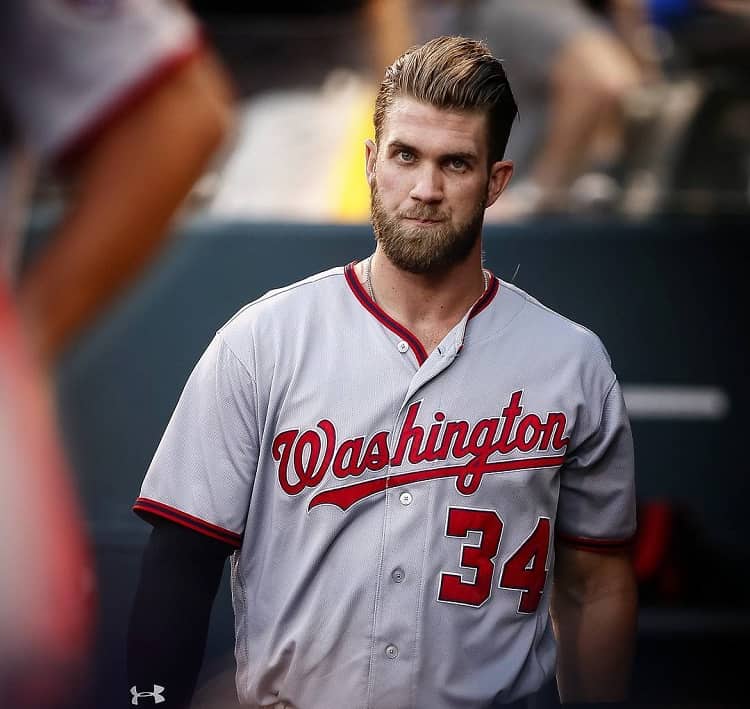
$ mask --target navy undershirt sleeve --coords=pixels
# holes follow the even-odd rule
[[[226,558],[233,550],[232,546],[165,520],[154,520],[154,527],[144,552],[140,578],[130,618],[127,645],[127,662],[128,684],[126,706],[131,704],[133,687],[135,692],[154,692],[154,686],[165,688],[159,693],[165,700],[158,705],[167,709],[187,708],[195,689],[205,650],[210,614],[222,575]]]

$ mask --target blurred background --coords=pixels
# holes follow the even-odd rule
[[[59,418],[95,559],[98,593],[95,669],[78,707],[116,707],[127,690],[124,665],[126,625],[148,528],[129,511],[153,453],[191,368],[217,329],[240,307],[267,290],[337,264],[365,257],[372,249],[363,142],[372,135],[371,108],[384,67],[407,47],[436,35],[459,33],[484,38],[504,63],[521,112],[507,154],[518,166],[510,189],[488,213],[484,237],[487,267],[598,334],[608,348],[626,396],[635,436],[640,527],[634,553],[642,598],[632,704],[723,707],[750,702],[750,681],[745,670],[750,624],[748,583],[746,417],[750,401],[746,332],[748,307],[746,242],[750,226],[750,3],[745,0],[536,0],[379,0],[312,3],[196,1],[189,3],[234,87],[234,129],[184,201],[170,229],[170,238],[135,281],[64,351],[53,372]],[[214,611],[197,706],[232,707],[233,627],[227,578]],[[68,196],[68,186],[50,171],[36,182],[24,258],[27,269],[43,249]],[[554,697],[545,696],[538,706],[554,706]]]

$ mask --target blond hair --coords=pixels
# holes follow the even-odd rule
[[[491,162],[501,160],[506,148],[512,124],[517,114],[517,107],[501,61],[494,57],[484,42],[457,36],[442,36],[407,50],[387,68],[375,101],[374,122],[377,140],[379,142],[387,113],[396,97],[407,96],[439,108],[487,112],[489,156]]]

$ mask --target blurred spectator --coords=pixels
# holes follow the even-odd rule
[[[350,147],[373,135],[369,112],[374,84],[386,62],[383,57],[432,36],[461,33],[487,38],[506,63],[513,79],[521,114],[508,151],[518,167],[510,189],[488,214],[489,221],[547,212],[614,211],[638,218],[669,211],[697,211],[731,193],[731,205],[748,208],[747,139],[743,133],[745,109],[736,101],[718,116],[712,108],[698,116],[717,82],[713,77],[699,87],[688,73],[699,62],[711,61],[739,73],[735,58],[748,54],[748,3],[741,0],[359,0],[339,0],[319,6],[297,1],[276,7],[268,0],[247,7],[238,2],[201,0],[212,35],[230,64],[245,99],[235,148],[221,174],[214,175],[208,208],[214,215],[263,220],[365,222],[369,213],[369,192],[363,179],[363,151]],[[298,166],[293,175],[282,167],[291,159]],[[712,170],[695,170],[709,160]]]
[[[524,217],[532,213],[565,211],[571,199],[608,199],[615,187],[611,179],[601,172],[617,162],[622,149],[624,99],[642,83],[659,81],[660,72],[651,39],[645,4],[640,0],[583,1],[573,0],[537,0],[533,2],[482,0],[466,4],[468,34],[486,39],[494,52],[505,60],[520,109],[520,122],[507,152],[516,164],[515,183],[487,214],[488,220]],[[580,177],[589,170],[597,170],[598,176]]]
[[[624,188],[619,207],[625,215],[642,218],[657,214],[747,214],[750,210],[750,87],[747,80],[750,70],[750,3],[718,0],[649,0],[648,7],[667,81],[638,93],[628,105],[628,127],[627,146],[621,167]]]
[[[235,13],[226,21],[213,5],[205,4],[217,42],[228,57],[234,57],[232,64],[248,96],[240,120],[237,143],[221,175],[209,210],[221,216],[290,221],[366,221],[369,217],[370,190],[364,177],[364,140],[372,136],[371,109],[377,87],[389,59],[416,42],[413,0],[339,0],[331,4],[285,3],[274,9],[267,1],[241,12],[231,3]],[[238,28],[250,14],[260,13],[260,20],[244,32]],[[252,67],[247,71],[248,58],[258,56]],[[287,165],[292,160],[297,168],[290,173]]]
[[[151,258],[163,240],[168,223],[224,136],[229,122],[228,85],[208,52],[195,21],[176,2],[95,0],[7,0],[0,10],[0,484],[3,490],[0,511],[0,707],[46,707],[70,700],[84,667],[92,621],[93,578],[81,520],[55,428],[52,397],[47,378],[57,357]],[[36,174],[42,167],[54,167],[72,186],[63,216],[41,254],[22,275],[19,271],[24,210]]]

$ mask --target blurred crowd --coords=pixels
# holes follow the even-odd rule
[[[370,199],[362,176],[364,164],[363,140],[371,134],[370,107],[383,67],[404,48],[438,34],[458,33],[483,39],[503,59],[521,112],[508,151],[516,166],[512,187],[488,214],[488,221],[514,221],[540,215],[614,214],[637,219],[664,214],[716,215],[747,212],[750,207],[750,90],[746,79],[750,61],[750,4],[738,0],[466,0],[374,0],[359,2],[341,1],[322,4],[284,3],[281,11],[270,3],[255,3],[252,12],[236,3],[194,3],[207,23],[208,30],[238,83],[241,110],[240,127],[225,163],[201,185],[203,204],[215,214],[262,219],[314,221],[367,221]]]
[[[384,67],[405,48],[439,34],[461,34],[484,39],[504,61],[521,112],[507,152],[516,167],[512,186],[487,217],[488,222],[518,221],[542,215],[606,214],[638,219],[667,214],[709,215],[746,213],[750,208],[750,88],[746,79],[750,65],[750,4],[744,0],[338,0],[317,4],[194,0],[190,4],[202,22],[208,37],[231,76],[237,99],[238,121],[234,135],[191,194],[191,207],[219,216],[279,221],[364,222],[369,218],[369,193],[364,179],[364,140],[372,135],[371,106]],[[54,202],[61,193],[53,179],[40,183],[38,202]]]

